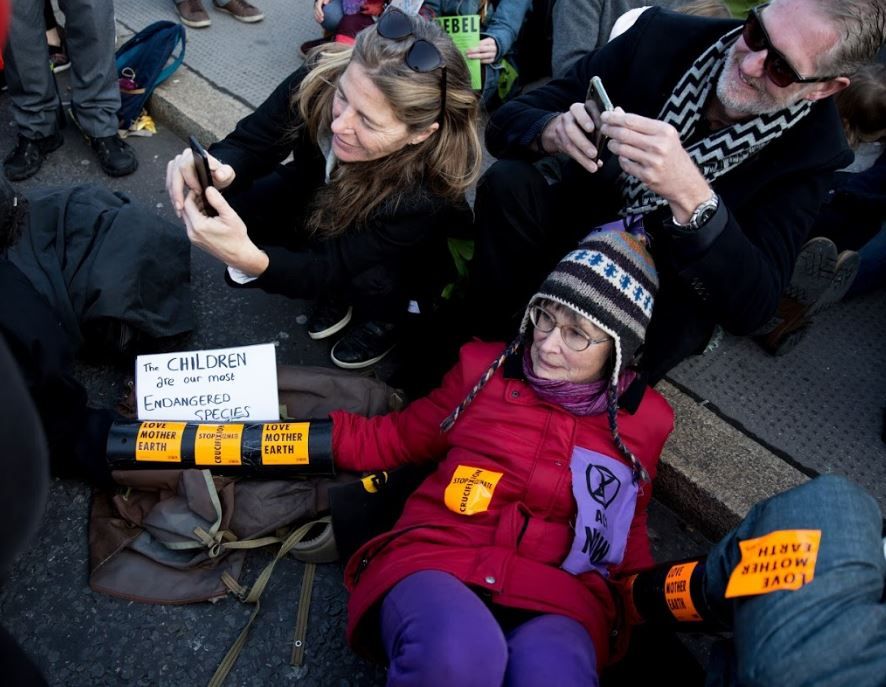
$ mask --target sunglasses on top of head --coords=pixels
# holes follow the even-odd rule
[[[795,83],[811,83],[824,82],[836,78],[836,76],[808,77],[801,76],[791,65],[785,56],[773,46],[770,38],[761,20],[760,11],[765,5],[751,9],[743,27],[742,36],[749,49],[754,52],[766,51],[767,55],[764,61],[764,71],[767,77],[777,86],[783,88]]]
[[[441,68],[441,85],[440,112],[438,122],[442,127],[446,101],[447,79],[446,66],[439,50],[434,44],[424,39],[416,39],[407,52],[404,59],[406,65],[415,72],[428,73]],[[411,18],[401,10],[395,7],[388,7],[376,23],[376,27],[378,34],[385,38],[398,41],[414,35]]]

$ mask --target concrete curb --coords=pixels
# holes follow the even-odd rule
[[[238,121],[254,110],[221,90],[201,76],[182,65],[169,80],[156,89],[150,98],[150,110],[153,116],[182,138],[194,135],[202,143],[207,146],[223,137],[233,130]]]
[[[806,476],[687,395],[663,381],[657,388],[672,405],[676,414],[675,430],[666,445],[655,485],[655,495],[674,511],[708,537],[715,540],[734,527],[755,502],[808,480]],[[183,138],[193,133],[206,146],[234,130],[235,123],[253,110],[183,65],[167,83],[156,89],[151,99],[151,112],[158,121]]]
[[[675,412],[675,428],[665,447],[659,472],[655,484],[655,495],[711,539],[718,539],[735,526],[754,503],[806,481],[808,477],[678,389],[667,382],[660,382],[657,388],[671,404]]]

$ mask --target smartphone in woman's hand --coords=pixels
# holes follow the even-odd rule
[[[588,135],[597,150],[597,159],[601,156],[603,148],[606,144],[607,138],[603,136],[601,132],[602,122],[601,116],[602,112],[614,110],[614,107],[607,93],[599,76],[594,76],[590,81],[586,97],[585,106],[586,111],[591,118],[594,124],[594,131]]]
[[[188,139],[193,156],[195,168],[199,183],[202,196],[203,211],[207,216],[212,217],[217,216],[217,212],[206,199],[205,192],[208,187],[214,186],[210,167],[208,153],[192,134]]]

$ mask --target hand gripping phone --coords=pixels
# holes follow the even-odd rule
[[[614,107],[605,89],[601,80],[598,76],[594,76],[590,81],[584,106],[588,114],[591,118],[594,124],[594,131],[588,135],[597,150],[597,157],[599,158],[606,143],[607,139],[601,132],[602,120],[601,116],[602,112],[614,110]]]
[[[205,197],[205,191],[208,187],[213,186],[212,177],[209,161],[208,153],[192,134],[189,138],[189,143],[193,156],[195,168],[196,172],[203,196],[203,210],[206,215],[210,217],[217,217],[217,212],[209,203]]]

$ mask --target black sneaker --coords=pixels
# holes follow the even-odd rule
[[[132,148],[116,134],[103,137],[87,137],[88,142],[96,154],[102,170],[108,175],[114,177],[120,177],[128,175],[136,171],[138,167],[138,162]]]
[[[307,331],[310,338],[314,340],[319,340],[327,338],[340,331],[350,322],[353,308],[334,300],[321,299],[317,300],[307,323]]]
[[[5,157],[4,171],[7,178],[12,181],[18,181],[26,179],[37,173],[41,167],[44,159],[47,154],[59,148],[63,143],[63,135],[57,131],[49,136],[31,139],[19,134],[16,148]]]
[[[394,324],[373,321],[369,321],[353,327],[332,347],[331,356],[333,363],[339,367],[347,369],[358,369],[367,367],[376,363],[386,356],[396,345],[399,333],[398,329]]]

